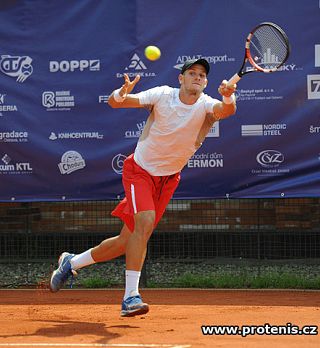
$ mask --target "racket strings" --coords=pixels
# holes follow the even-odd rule
[[[250,53],[256,65],[257,65],[264,69],[275,69],[284,63],[288,55],[288,51],[289,49],[288,44],[284,36],[275,28],[269,25],[264,25],[259,27],[252,35],[250,46]]]

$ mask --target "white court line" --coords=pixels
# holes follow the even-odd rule
[[[134,347],[143,348],[190,348],[192,345],[182,345],[160,344],[110,344],[88,343],[78,343],[80,344],[74,343],[0,343],[0,347],[56,347],[103,347],[116,348],[114,347],[121,348],[131,348],[129,347],[136,348]]]

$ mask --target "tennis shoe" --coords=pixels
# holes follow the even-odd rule
[[[73,277],[78,274],[77,273],[76,271],[72,269],[70,261],[75,255],[76,254],[72,254],[65,252],[60,255],[58,262],[59,267],[54,271],[53,272],[50,281],[50,285],[49,285],[51,293],[52,292],[56,292],[60,290],[63,286],[69,277]]]
[[[122,303],[121,316],[124,317],[132,317],[138,315],[142,315],[148,313],[149,309],[149,307],[147,303],[143,303],[143,302],[140,295],[135,295],[137,296],[128,297],[125,301],[124,299]]]

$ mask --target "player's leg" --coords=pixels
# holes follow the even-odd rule
[[[130,270],[141,271],[144,261],[146,253],[148,241],[153,231],[155,222],[155,210],[150,210],[148,211],[144,211],[137,213],[134,217],[135,224],[135,228],[133,232],[128,240],[126,250],[126,268]]]
[[[118,257],[125,254],[127,243],[131,235],[129,228],[124,224],[123,228],[118,236],[109,238],[101,242],[98,246],[94,247],[91,251],[91,255],[95,263],[107,261]],[[80,268],[82,267],[77,267]]]
[[[127,243],[131,233],[127,226],[124,224],[123,228],[118,236],[109,238],[100,243],[99,245],[93,248],[89,249],[82,253],[77,255],[66,252],[62,253],[58,262],[59,266],[52,274],[50,281],[50,289],[53,293],[59,291],[69,277],[77,274],[77,270],[79,269],[95,263],[107,261],[120,256],[125,253]]]
[[[128,241],[126,252],[126,288],[122,304],[121,316],[132,316],[148,312],[148,305],[143,302],[139,293],[138,286],[141,273],[141,269],[145,258],[148,241],[154,228],[155,218],[155,213],[154,194],[156,190],[155,184],[156,180],[146,171],[136,164],[132,155],[124,161],[122,179],[125,192],[125,197],[123,201],[119,203],[112,213],[113,216],[117,216],[124,221],[132,233]]]
[[[155,210],[151,210],[147,211],[142,211],[134,215],[135,226],[134,230],[127,243],[126,256],[126,285],[121,312],[121,316],[133,316],[145,314],[149,311],[149,305],[143,302],[139,293],[139,283],[142,267],[145,259],[147,248],[147,244],[153,230],[155,222]]]
[[[148,304],[143,303],[138,288],[140,276],[146,253],[148,241],[155,227],[161,218],[180,181],[180,174],[178,173],[167,177],[157,178],[154,177],[152,181],[154,185],[152,192],[152,198],[147,196],[151,194],[147,185],[144,189],[143,196],[139,193],[141,190],[137,184],[135,198],[135,206],[139,211],[139,197],[144,197],[144,205],[148,200],[154,202],[150,206],[154,206],[154,210],[147,210],[138,212],[134,216],[134,230],[127,244],[126,257],[126,289],[122,305],[121,316],[132,316],[144,314],[148,312],[149,308]]]

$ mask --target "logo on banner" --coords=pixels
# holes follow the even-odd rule
[[[100,71],[100,60],[98,59],[92,59],[90,60],[75,60],[67,61],[69,60],[55,61],[50,61],[49,64],[49,71],[53,73],[58,72],[72,72],[81,71],[79,72],[88,71]]]
[[[80,153],[71,150],[64,153],[61,158],[61,163],[58,164],[59,169],[61,174],[69,174],[75,171],[82,169],[86,166],[86,164]]]
[[[66,132],[62,133],[62,132],[57,134],[57,136],[55,132],[51,132],[49,139],[54,141],[55,140],[67,140],[71,139],[73,140],[96,139],[100,140],[103,139],[104,135],[99,133],[100,132]]]
[[[219,127],[219,122],[215,122],[213,126],[210,129],[207,135],[206,134],[207,139],[209,137],[218,137],[220,136]]]
[[[42,105],[47,108],[47,111],[64,111],[71,110],[71,108],[75,106],[74,96],[70,94],[70,91],[46,91],[42,93]]]
[[[31,64],[32,62],[32,58],[28,56],[17,56],[5,55],[1,55],[0,64],[0,71],[6,75],[11,77],[15,77],[17,82],[23,83],[32,73],[33,72],[33,68]]]
[[[235,58],[234,57],[230,57],[226,54],[214,56],[207,56],[199,54],[194,54],[196,55],[181,55],[177,57],[176,63],[173,67],[180,70],[186,61],[192,59],[199,59],[203,58],[207,60],[209,63],[214,65],[218,63],[223,63],[234,62]]]
[[[265,150],[261,152],[256,156],[257,163],[258,162],[261,166],[265,167],[269,167],[271,168],[278,167],[284,161],[284,157],[282,153],[276,150]]]
[[[5,98],[6,94],[0,94],[0,117],[3,116],[4,116],[4,112],[9,112],[18,111],[17,106],[15,105],[11,105],[5,104]]]
[[[16,174],[14,175],[21,174],[31,174],[33,170],[30,163],[28,162],[22,162],[12,163],[12,160],[8,154],[5,154],[1,159],[3,163],[2,165],[0,162],[0,174]]]
[[[121,175],[123,171],[123,168],[124,162],[127,157],[125,155],[121,154],[117,154],[112,160],[112,162],[111,164],[113,169],[115,173]]]
[[[307,78],[307,83],[308,99],[320,99],[320,76],[319,74],[317,75],[308,75]]]
[[[125,138],[139,138],[142,133],[146,123],[146,121],[144,121],[136,124],[137,128],[136,130],[126,130],[125,133]]]
[[[291,170],[284,168],[282,168],[282,164],[283,166],[285,160],[284,156],[280,151],[276,150],[263,150],[256,155],[256,159],[257,163],[263,168],[260,168],[252,169],[251,173],[260,176],[276,176],[283,175],[287,173]]]
[[[138,70],[146,70],[147,68],[143,61],[141,60],[139,56],[135,53],[131,59],[130,65],[124,69],[127,70],[131,69]]]
[[[284,64],[280,66],[277,70],[278,71],[287,71],[285,72],[299,71],[303,70],[303,67],[297,65],[293,63],[289,64]],[[249,66],[244,70],[247,72],[254,71],[254,68],[250,66]],[[267,68],[268,68],[268,65],[264,66]],[[261,62],[262,64],[266,62]],[[274,66],[270,66],[270,68],[272,67]],[[271,63],[270,61],[269,63]]]
[[[272,100],[272,101],[276,100],[283,99],[283,95],[277,95],[275,89],[273,88],[261,88],[259,89],[239,89],[235,91],[236,98],[237,102],[244,101],[259,101]]]
[[[297,64],[292,63],[290,64],[283,64],[283,65],[279,67],[278,71],[292,72],[293,71],[299,71],[303,70],[303,67],[299,66],[295,65]]]
[[[214,152],[216,153],[197,153],[192,156],[188,161],[187,166],[189,168],[222,168],[224,164],[223,159],[223,154]]]
[[[316,44],[315,47],[315,67],[320,67],[320,44]]]
[[[152,77],[156,76],[156,72],[149,72],[147,67],[140,57],[139,57],[137,53],[135,53],[130,60],[129,66],[125,67],[125,73],[130,77],[134,77],[138,75],[142,77]],[[123,77],[123,73],[118,72],[116,75],[117,78],[121,78]]]
[[[311,134],[320,134],[320,126],[318,126],[310,125],[309,132]]]
[[[102,103],[107,103],[109,98],[109,95],[99,95],[99,104]]]
[[[241,128],[241,135],[244,136],[280,136],[282,135],[282,131],[287,129],[287,125],[285,124],[256,124],[254,125],[242,125]]]
[[[15,130],[8,132],[0,132],[0,142],[27,142],[28,140],[28,132],[14,131]]]

